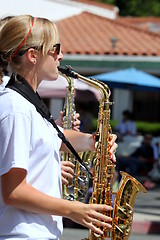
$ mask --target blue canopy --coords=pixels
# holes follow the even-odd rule
[[[102,81],[106,83],[109,87],[122,88],[127,88],[135,90],[160,91],[160,80],[159,78],[152,75],[136,69],[134,68],[130,68],[122,70],[107,73],[99,74],[91,77]]]

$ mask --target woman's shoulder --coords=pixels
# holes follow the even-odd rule
[[[20,113],[26,114],[26,115],[30,116],[32,111],[35,110],[35,107],[27,100],[21,95],[15,91],[11,89],[7,88],[4,88],[4,89],[0,91],[0,115],[3,116],[11,114]]]

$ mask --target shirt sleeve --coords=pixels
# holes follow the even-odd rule
[[[30,119],[26,114],[22,113],[16,113],[8,116],[3,119],[0,124],[0,147],[1,151],[0,158],[0,176],[4,174],[14,167],[21,168],[28,170],[28,166],[29,152],[30,147],[31,125],[31,121]]]

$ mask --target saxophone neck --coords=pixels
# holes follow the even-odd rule
[[[108,102],[109,98],[111,93],[109,87],[104,83],[96,79],[92,78],[88,78],[81,75],[73,70],[71,66],[66,66],[64,67],[58,67],[60,73],[63,74],[64,74],[68,77],[75,78],[75,79],[79,79],[84,82],[93,87],[97,89],[101,92],[102,100],[102,101],[107,102]]]
[[[64,106],[63,109],[63,127],[66,129],[72,129],[73,117],[75,113],[75,109],[74,96],[74,79],[71,77],[67,76],[59,71],[59,74],[66,79],[68,84],[67,89],[65,100]]]

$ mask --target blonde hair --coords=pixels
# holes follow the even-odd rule
[[[59,38],[58,31],[56,25],[47,19],[43,18],[35,18],[33,24],[33,17],[29,15],[21,15],[19,16],[13,17],[9,20],[1,27],[0,34],[0,75],[2,75],[2,72],[7,70],[8,66],[8,63],[10,63],[10,67],[13,72],[17,73],[19,68],[21,64],[21,58],[18,53],[27,49],[31,47],[35,47],[37,49],[41,50],[45,57],[50,49],[51,50],[56,43],[59,42]],[[17,52],[15,56],[13,55]],[[1,76],[0,79],[1,81]]]

